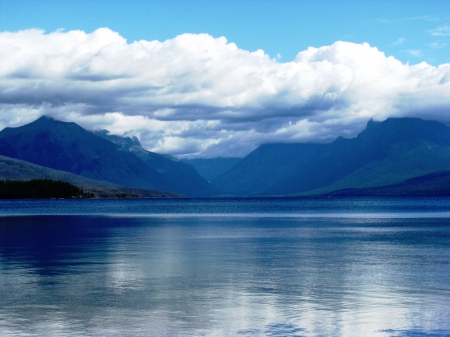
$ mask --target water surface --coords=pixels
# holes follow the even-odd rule
[[[450,198],[374,199],[342,199],[197,199],[0,201],[0,335],[5,336],[450,336]]]

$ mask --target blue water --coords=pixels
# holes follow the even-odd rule
[[[450,198],[398,198],[390,199],[368,198],[345,198],[341,199],[230,199],[30,200],[0,201],[0,336],[450,336]]]

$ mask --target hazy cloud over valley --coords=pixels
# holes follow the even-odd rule
[[[305,141],[328,141],[340,136],[354,136],[363,129],[369,119],[383,120],[389,117],[415,116],[450,123],[450,64],[432,66],[426,63],[406,64],[365,43],[336,42],[332,45],[300,51],[294,60],[287,61],[269,57],[263,50],[251,51],[244,50],[224,37],[215,37],[205,34],[184,34],[165,41],[143,41],[128,42],[118,33],[105,27],[90,33],[79,31],[58,31],[50,33],[35,29],[0,33],[0,128],[26,124],[44,114],[66,121],[73,121],[88,129],[109,129],[113,134],[137,136],[145,148],[152,151],[184,157],[244,156],[261,143]]]

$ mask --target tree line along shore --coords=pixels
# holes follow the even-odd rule
[[[67,182],[48,179],[34,179],[28,181],[6,180],[0,180],[0,199],[40,199],[63,198],[91,198],[95,197],[93,193],[86,193],[80,188]]]

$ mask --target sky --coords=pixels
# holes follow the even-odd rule
[[[174,155],[180,158],[243,157],[263,143],[292,142],[329,142],[340,136],[353,137],[363,130],[370,119],[380,121],[390,117],[416,117],[439,120],[450,125],[450,6],[448,0],[346,1],[261,0],[195,1],[169,0],[165,1],[69,0],[62,1],[0,0],[0,129],[24,125],[43,115],[77,123],[88,130],[107,129],[113,134],[138,137],[146,150]]]

